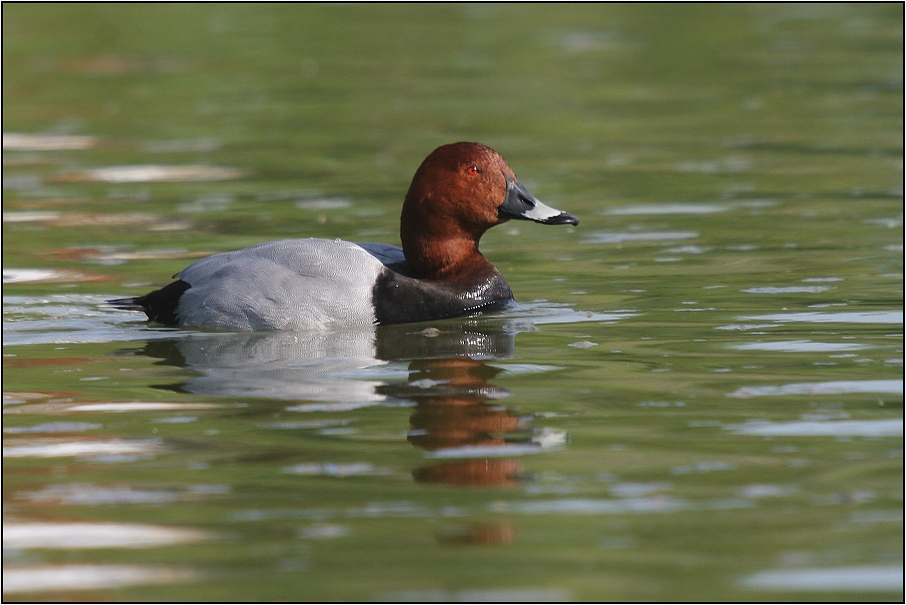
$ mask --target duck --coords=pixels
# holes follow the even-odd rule
[[[202,258],[173,276],[177,281],[142,296],[109,301],[115,308],[144,312],[150,322],[178,328],[210,328],[228,331],[306,331],[421,322],[478,314],[514,305],[514,294],[502,274],[479,250],[479,239],[488,229],[512,219],[551,225],[579,225],[577,217],[543,204],[523,186],[504,158],[490,147],[477,142],[460,142],[441,146],[429,154],[416,171],[403,203],[400,221],[400,247],[381,243],[362,243],[316,238],[284,239]]]

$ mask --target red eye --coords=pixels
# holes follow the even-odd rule
[[[480,171],[477,166],[471,165],[473,166],[469,166],[466,170],[467,173],[471,175],[475,175],[479,174]]]

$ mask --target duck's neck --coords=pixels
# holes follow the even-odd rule
[[[413,276],[420,279],[443,280],[458,280],[486,274],[490,272],[496,272],[496,268],[479,252],[478,245],[480,234],[469,233],[456,225],[436,220],[421,220],[417,217],[403,216],[400,235],[404,254]]]
[[[420,279],[443,280],[456,280],[473,275],[496,271],[492,264],[478,251],[478,241],[471,237],[448,237],[442,238],[432,237],[430,233],[407,234],[404,229],[401,234],[403,251],[413,276]]]

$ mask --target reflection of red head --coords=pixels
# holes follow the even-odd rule
[[[518,461],[511,459],[475,459],[466,461],[439,464],[421,468],[414,471],[413,476],[416,481],[421,483],[440,484],[473,487],[516,487],[521,471],[521,467]]]
[[[438,535],[439,541],[446,544],[492,545],[512,544],[518,536],[516,529],[508,523],[504,522],[474,524],[466,527],[453,528]]]
[[[489,405],[490,393],[501,392],[487,381],[502,370],[481,361],[468,358],[414,360],[410,365],[410,382],[403,395],[417,403],[410,420],[411,431],[407,440],[413,445],[430,451],[471,446],[503,446],[507,442],[504,435],[520,429],[523,423],[522,419],[495,400]],[[515,486],[521,469],[518,462],[510,459],[483,459],[461,460],[435,464],[413,471],[416,482],[464,486],[502,487]]]
[[[469,445],[497,445],[505,443],[502,438],[493,436],[517,430],[521,420],[504,408],[492,407],[482,403],[456,398],[445,398],[437,400],[420,402],[410,420],[411,427],[417,431],[408,437],[409,442],[416,446],[431,450]]]

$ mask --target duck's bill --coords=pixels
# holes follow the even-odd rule
[[[543,204],[522,186],[504,173],[507,185],[506,197],[504,203],[498,207],[498,216],[502,219],[508,219],[529,220],[543,224],[565,224],[578,225],[579,221],[576,217]]]

